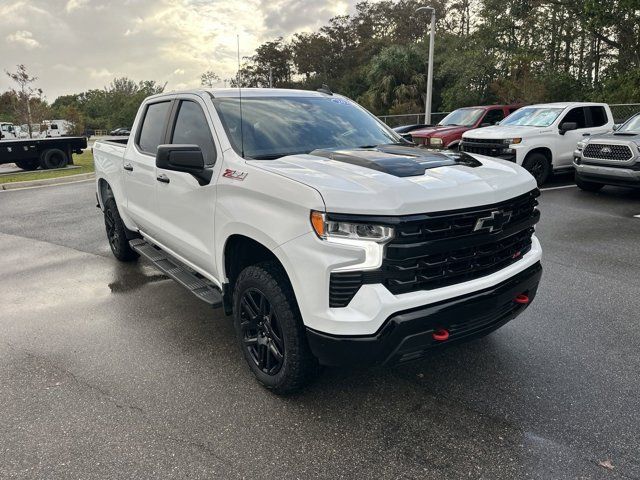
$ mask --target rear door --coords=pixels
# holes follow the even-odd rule
[[[127,198],[127,211],[142,231],[154,237],[157,233],[157,217],[159,212],[155,205],[156,174],[155,159],[158,145],[164,143],[172,102],[172,98],[163,98],[147,103],[145,106],[132,145],[127,149],[122,165],[125,181],[125,186]]]
[[[197,145],[202,149],[206,167],[213,170],[212,180],[208,185],[202,185],[189,173],[172,171],[158,168],[155,175],[163,180],[156,182],[156,207],[160,213],[157,218],[159,227],[157,239],[160,243],[203,271],[217,277],[214,261],[214,212],[216,200],[216,189],[215,182],[221,165],[220,148],[207,105],[198,95],[186,94],[177,97],[173,108],[167,136],[167,143]]]

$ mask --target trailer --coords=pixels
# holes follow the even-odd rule
[[[63,168],[73,163],[72,153],[80,154],[87,146],[87,139],[84,137],[55,137],[53,138],[21,139],[3,139],[0,142],[0,164],[14,163],[20,168],[24,170],[35,170],[38,168],[46,169]]]

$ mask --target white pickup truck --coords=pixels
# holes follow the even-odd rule
[[[488,334],[522,312],[535,296],[541,274],[541,247],[533,232],[539,217],[536,182],[523,168],[510,162],[456,152],[434,152],[411,145],[354,102],[333,93],[270,89],[242,89],[216,89],[163,94],[146,99],[141,106],[128,139],[101,140],[94,145],[98,206],[103,210],[108,240],[115,257],[126,262],[141,254],[204,301],[233,315],[238,341],[252,372],[263,385],[280,394],[297,389],[314,376],[319,364],[332,365],[399,363],[423,357],[429,350]]]
[[[573,169],[573,156],[577,143],[587,137],[608,132],[613,129],[614,121],[609,106],[603,103],[573,102],[562,102],[527,106],[516,111],[503,120],[498,125],[472,130],[464,133],[459,149],[468,153],[476,153],[508,160],[523,166],[533,175],[539,185],[543,185],[553,172]]]

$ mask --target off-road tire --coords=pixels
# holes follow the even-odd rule
[[[590,192],[597,192],[603,188],[604,184],[583,180],[576,172],[575,177],[575,182],[578,187],[582,190]]]
[[[40,159],[40,166],[44,169],[49,169],[62,168],[66,167],[69,162],[69,158],[65,152],[59,149],[49,149],[41,153]]]
[[[137,252],[130,247],[126,228],[119,214],[115,200],[112,196],[108,196],[104,203],[104,212],[105,226],[107,234],[107,238],[113,254],[117,259],[124,262],[128,262],[136,260],[139,256]]]
[[[299,390],[315,378],[319,369],[317,361],[311,352],[307,340],[305,330],[292,287],[282,267],[276,261],[267,261],[246,267],[239,275],[235,284],[233,299],[234,324],[238,342],[251,371],[261,385],[275,393],[281,395],[292,393]],[[275,314],[281,339],[284,346],[283,359],[278,371],[272,374],[266,373],[259,367],[250,350],[250,346],[245,343],[246,323],[254,323],[241,304],[247,293],[261,293],[271,306],[270,311]]]
[[[522,166],[534,177],[539,187],[543,185],[549,178],[552,172],[551,165],[546,156],[540,153],[530,153],[525,159]]]
[[[23,170],[30,171],[36,170],[40,165],[40,164],[38,159],[27,159],[29,160],[24,160],[15,162],[18,167]]]

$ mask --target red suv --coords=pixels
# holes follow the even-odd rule
[[[494,125],[513,112],[523,106],[521,105],[493,105],[489,106],[482,106],[466,107],[458,109],[450,113],[435,126],[417,129],[410,132],[413,140],[416,144],[434,148],[457,148],[462,138],[463,133],[469,130],[487,126]]]

